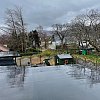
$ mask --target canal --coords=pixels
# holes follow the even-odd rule
[[[76,64],[74,65],[64,65],[60,66],[40,67],[25,67],[7,66],[0,66],[0,100],[100,100],[100,70],[96,70],[85,68],[81,65]]]

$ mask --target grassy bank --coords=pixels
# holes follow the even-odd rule
[[[54,63],[54,56],[58,54],[65,53],[65,50],[46,50],[39,53],[38,54],[26,55],[26,53],[25,54],[23,54],[24,56],[23,56],[17,60],[19,66],[20,65],[20,62],[21,62],[22,65],[24,64],[25,65],[26,64],[27,65],[28,62],[31,62],[31,64],[35,65],[34,64],[39,64],[39,63],[43,63],[43,60],[46,59],[50,58],[50,60],[49,61],[51,65],[54,65],[55,63]],[[29,53],[28,53],[29,54]],[[21,61],[20,61],[21,60]]]
[[[94,55],[83,55],[73,54],[73,57],[76,58],[88,61],[95,63],[96,63],[100,64],[100,56]]]
[[[54,56],[61,53],[66,53],[66,51],[56,50],[45,50],[45,51],[38,53],[40,54],[35,54],[27,56],[22,56],[21,58],[23,63],[24,62],[32,62],[30,63],[35,64],[42,63],[44,59],[50,58],[50,61],[53,66],[54,64]],[[95,64],[99,64],[100,66],[100,56],[95,55],[91,54],[93,55],[85,55],[73,54],[73,56],[76,60],[77,57],[77,59],[81,59],[85,61],[92,62]],[[24,61],[24,59],[26,59],[27,57],[27,60]]]

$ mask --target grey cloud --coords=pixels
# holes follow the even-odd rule
[[[4,17],[4,12],[6,9],[7,8],[13,8],[15,4],[16,5],[21,6],[23,8],[23,12],[25,20],[29,25],[29,29],[30,29],[36,26],[37,25],[41,25],[45,27],[48,27],[55,23],[64,23],[68,21],[82,11],[82,10],[90,8],[98,8],[98,10],[100,5],[99,0],[3,0],[0,4],[0,13],[1,11],[0,22],[1,22],[3,15]]]

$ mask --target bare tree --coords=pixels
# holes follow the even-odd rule
[[[88,42],[99,52],[100,52],[100,11],[92,9],[93,10],[91,10],[86,14],[87,16],[87,18],[89,22],[88,24],[87,37]]]
[[[0,36],[0,44],[4,45],[8,43],[9,41],[9,35],[3,34],[1,35]]]
[[[16,50],[17,47],[18,49],[17,38],[17,32],[15,23],[14,10],[10,9],[7,9],[6,12],[6,23],[5,21],[6,27],[6,32],[7,30],[9,34],[10,32],[10,37],[8,45],[11,49]]]
[[[15,16],[16,20],[16,24],[15,22],[18,32],[19,30],[20,36],[20,41],[22,46],[21,47],[23,52],[26,48],[27,46],[27,36],[26,32],[27,34],[26,29],[26,23],[24,21],[22,10],[22,8],[20,7],[16,7],[16,9],[14,11]]]
[[[20,49],[18,50],[24,51],[26,47],[26,43],[27,45],[26,40],[26,36],[27,38],[26,32],[26,28],[25,30],[26,24],[24,22],[23,14],[22,13],[22,9],[19,7],[14,8],[16,9],[7,9],[6,12],[6,18],[5,25],[6,23],[6,28],[11,37],[9,47],[14,50]]]
[[[63,49],[64,44],[64,40],[66,36],[65,29],[64,31],[65,27],[61,24],[55,24],[53,25],[52,25],[54,33],[54,35],[58,36],[61,42],[61,46]]]
[[[93,9],[89,11],[85,14],[78,15],[74,20],[74,22],[72,24],[72,30],[74,34],[74,35],[79,42],[80,43],[82,44],[82,48],[83,46],[83,41],[85,41],[87,45],[86,44],[86,49],[88,45],[87,42],[89,42],[89,44],[93,46],[97,51],[100,51],[100,12],[96,10]]]
[[[85,15],[84,14],[80,15],[76,16],[77,17],[73,20],[72,21],[71,25],[72,23],[71,27],[71,31],[75,38],[76,38],[80,48],[80,44],[81,45],[83,49],[84,45],[83,47],[84,35],[85,37],[84,33],[85,34],[84,30],[85,28],[85,23],[86,25],[85,21],[86,23],[85,19]]]
[[[46,32],[44,31],[42,26],[40,25],[35,29],[38,31],[41,42],[41,43],[44,42],[44,48],[47,49],[48,45],[49,37],[48,37]]]

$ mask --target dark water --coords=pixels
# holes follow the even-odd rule
[[[69,65],[67,66],[48,67],[26,68],[24,66],[23,68],[11,66],[0,67],[0,100],[100,100],[100,71],[98,70],[93,70],[85,68],[84,68],[80,65],[72,65],[74,66]]]

